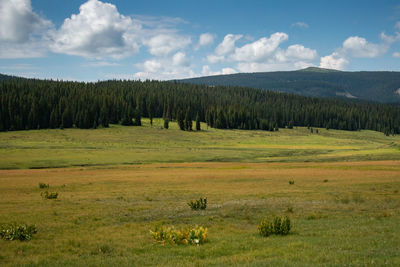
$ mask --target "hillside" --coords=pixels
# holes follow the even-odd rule
[[[400,103],[400,72],[389,72],[385,71],[379,72],[368,72],[364,71],[360,72],[347,72],[311,67],[306,69],[295,71],[265,72],[255,73],[240,73],[236,74],[211,76],[180,80],[181,82],[185,82],[197,84],[233,86],[241,86],[297,94],[306,96],[323,97],[335,97],[392,103]]]
[[[7,75],[1,74],[0,75],[0,81],[5,80],[11,79],[15,77]]]

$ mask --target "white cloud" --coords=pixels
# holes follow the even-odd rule
[[[138,51],[138,42],[137,31],[141,30],[141,25],[134,23],[131,18],[121,15],[115,6],[111,4],[101,2],[97,0],[90,0],[79,7],[79,14],[75,14],[65,20],[61,27],[54,35],[54,44],[51,46],[53,51],[55,52],[92,58],[99,58],[108,57],[121,58]]]
[[[294,23],[290,26],[292,27],[305,28],[303,29],[308,28],[309,28],[309,25],[307,23],[303,22],[297,22],[295,23]]]
[[[235,69],[231,68],[222,68],[222,70],[220,71],[213,72],[208,65],[204,65],[202,68],[202,73],[200,73],[204,76],[220,75],[224,75],[237,73],[237,71]]]
[[[305,47],[301,45],[296,44],[288,47],[288,48],[285,52],[285,57],[289,59],[294,59],[309,60],[313,60],[317,57],[317,53],[316,50],[310,49]]]
[[[207,46],[213,44],[214,40],[214,35],[209,33],[204,33],[200,35],[198,43],[198,47],[205,46]]]
[[[239,48],[236,48],[232,58],[237,61],[246,62],[258,62],[265,61],[272,53],[276,51],[280,44],[288,39],[288,35],[285,33],[278,32],[273,34],[268,38],[264,37],[252,43],[247,44]]]
[[[32,9],[30,0],[0,0],[0,41],[8,41],[16,43],[25,43],[29,41],[35,35],[42,35],[43,31],[47,30],[48,28],[52,26],[51,22],[41,17],[35,13]]]
[[[350,58],[376,58],[386,53],[389,49],[391,44],[395,41],[399,39],[399,36],[389,36],[382,32],[380,35],[381,43],[377,44],[369,42],[363,37],[355,36],[348,37],[343,43],[341,47],[337,49],[330,55],[321,58],[320,67],[326,68],[337,69],[343,70],[349,63]]]
[[[225,36],[224,41],[216,48],[214,53],[207,56],[207,61],[212,64],[223,62],[236,62],[236,68],[242,72],[253,72],[277,70],[290,70],[302,68],[315,65],[312,63],[317,57],[317,51],[298,44],[291,45],[286,49],[279,47],[283,42],[287,41],[289,37],[286,33],[280,32],[272,33],[269,37],[264,37],[252,42],[246,44],[240,47],[235,47],[235,42],[243,36],[241,35],[232,35],[232,34]],[[216,74],[223,74],[220,72],[211,72],[208,65],[203,67],[203,73],[207,73],[211,75]]]
[[[223,41],[216,47],[215,52],[216,55],[225,55],[229,53],[234,51],[235,47],[235,42],[243,37],[243,35],[239,35],[229,34],[225,36]]]
[[[186,58],[186,54],[180,51],[169,57],[163,57],[155,58],[147,60],[142,63],[136,64],[136,67],[141,70],[132,76],[136,79],[146,79],[167,80],[185,78],[192,77],[196,76],[190,67],[190,61]]]
[[[48,41],[48,35],[54,25],[49,21],[35,13],[32,9],[31,2],[30,0],[0,0],[0,58],[24,58],[39,57],[45,54]]]
[[[207,56],[207,61],[212,64],[215,64],[219,62],[223,62],[225,60],[225,56],[221,55],[221,56],[213,54]]]
[[[391,55],[395,58],[400,58],[400,52],[395,52]]]
[[[226,59],[225,55],[232,53],[235,49],[236,48],[235,44],[237,40],[241,39],[244,36],[242,35],[227,34],[224,38],[222,42],[215,48],[214,53],[207,56],[207,61],[212,64],[225,61]]]
[[[177,52],[177,53],[173,55],[172,60],[174,66],[188,66],[190,65],[190,61],[186,58],[186,54],[182,52]]]
[[[370,43],[364,38],[356,36],[352,36],[347,39],[343,42],[343,46],[342,46],[345,53],[348,54],[353,57],[368,58],[374,58],[379,56],[386,52],[388,48],[388,46],[384,44],[376,44]]]
[[[349,61],[338,53],[336,52],[335,52],[330,55],[323,57],[322,56],[320,62],[320,66],[321,68],[334,69],[343,70],[349,63]]]
[[[144,42],[149,47],[149,51],[152,55],[159,56],[166,56],[170,54],[171,53],[184,48],[191,43],[191,39],[188,37],[181,36],[177,35],[173,35],[161,34],[151,38],[150,40]]]

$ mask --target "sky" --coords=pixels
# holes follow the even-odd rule
[[[0,73],[27,77],[87,81],[114,79],[149,79],[166,80],[242,72],[284,71],[303,69],[311,66],[350,71],[400,71],[400,2],[385,0],[346,0],[269,1],[205,0],[153,0],[139,1],[117,0],[0,0]]]

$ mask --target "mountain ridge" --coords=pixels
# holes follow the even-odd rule
[[[305,69],[290,71],[242,73],[208,76],[177,80],[179,82],[216,86],[220,85],[225,86],[241,86],[295,94],[307,96],[318,97],[343,98],[364,100],[386,103],[396,103],[400,104],[400,72],[390,71],[358,71],[354,72],[333,70],[314,67],[310,67]]]

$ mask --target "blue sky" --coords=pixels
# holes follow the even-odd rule
[[[167,1],[153,0],[141,1],[113,0],[107,1],[91,0],[87,1],[77,0],[62,1],[58,0],[0,0],[0,73],[31,77],[91,81],[109,79],[170,79],[241,72],[277,71],[294,70],[312,66],[354,71],[363,70],[385,70],[400,71],[400,3],[396,1],[251,1],[221,0],[207,1]]]

